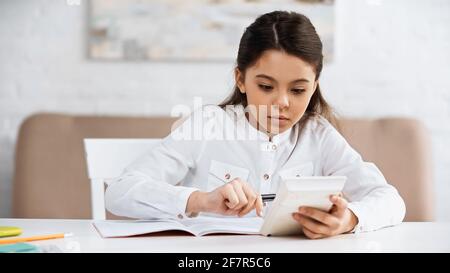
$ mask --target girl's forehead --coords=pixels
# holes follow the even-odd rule
[[[255,63],[254,65],[248,68],[248,72],[256,75],[261,74],[265,74],[270,76],[274,78],[287,78],[310,77],[315,77],[314,67],[310,64],[298,57],[293,55],[288,54],[283,51],[277,50],[266,50]]]

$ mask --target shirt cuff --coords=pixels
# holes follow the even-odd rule
[[[195,213],[186,213],[187,204],[190,196],[193,192],[198,191],[199,191],[199,189],[191,187],[177,186],[178,190],[177,197],[176,206],[178,214],[177,213],[176,217],[181,220],[187,217],[195,217],[199,214]]]
[[[352,230],[347,233],[354,233],[356,234],[364,231],[364,217],[361,209],[356,202],[352,202],[348,204],[348,209],[349,209],[354,213],[358,220],[358,222]]]

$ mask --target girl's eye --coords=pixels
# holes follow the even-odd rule
[[[304,90],[306,89],[301,89],[297,88],[296,89],[292,89],[292,92],[296,94],[300,94],[306,91]]]
[[[270,91],[274,88],[273,87],[269,85],[260,84],[258,85],[261,90],[266,91]]]

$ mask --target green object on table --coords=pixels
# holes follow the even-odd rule
[[[0,226],[0,237],[4,237],[15,236],[19,235],[23,232],[22,231],[19,227],[7,226]]]
[[[0,245],[0,253],[40,253],[39,248],[31,244],[25,243],[16,243],[14,244]]]

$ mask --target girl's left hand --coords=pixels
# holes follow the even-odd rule
[[[333,205],[333,206],[328,213],[321,210],[310,207],[300,207],[298,212],[293,213],[293,217],[302,227],[304,234],[311,239],[317,239],[336,235],[348,232],[354,229],[358,222],[357,218],[351,210],[347,208],[348,203],[346,199],[338,195],[333,195],[329,197]]]

